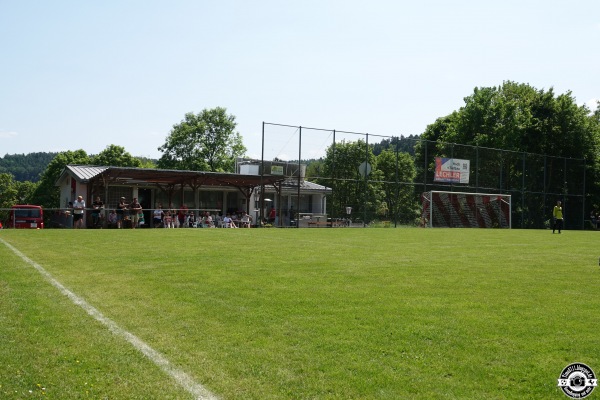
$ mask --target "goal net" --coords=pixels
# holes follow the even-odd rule
[[[422,192],[422,225],[430,227],[489,228],[511,228],[511,196],[502,194],[472,193],[437,191]]]

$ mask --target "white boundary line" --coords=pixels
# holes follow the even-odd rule
[[[194,381],[190,375],[171,364],[167,358],[159,352],[155,350],[139,338],[122,328],[113,321],[105,316],[97,309],[80,297],[68,289],[58,281],[40,265],[30,259],[14,247],[1,238],[0,241],[17,255],[25,262],[35,268],[45,279],[73,302],[106,327],[115,335],[124,339],[149,359],[164,372],[170,376],[184,389],[199,400],[210,400],[218,398],[202,385]]]

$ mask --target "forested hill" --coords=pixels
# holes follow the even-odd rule
[[[40,179],[40,175],[45,171],[50,161],[59,153],[53,152],[36,152],[38,153],[20,154],[6,154],[4,157],[0,158],[0,173],[8,173],[14,175],[14,180],[23,182],[25,181],[36,182]]]

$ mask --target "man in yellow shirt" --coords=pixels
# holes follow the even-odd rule
[[[556,229],[558,229],[558,233],[560,234],[563,227],[563,211],[561,203],[561,201],[557,201],[557,205],[555,207],[554,205],[553,214],[554,221],[553,228],[553,233],[554,235]]]

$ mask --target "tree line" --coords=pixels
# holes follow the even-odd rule
[[[345,213],[345,207],[352,205],[356,214],[366,208],[377,217],[387,219],[401,217],[403,221],[409,223],[417,217],[419,208],[411,184],[423,173],[425,156],[449,157],[446,143],[452,143],[586,160],[586,184],[592,207],[598,208],[597,200],[600,196],[600,107],[593,112],[585,105],[578,105],[571,92],[556,95],[552,89],[540,90],[529,85],[508,81],[496,87],[478,87],[466,98],[461,108],[432,122],[422,134],[407,137],[387,138],[378,143],[367,145],[363,140],[337,143],[328,147],[324,159],[308,160],[307,179],[332,188],[333,192],[327,207],[338,215]],[[67,164],[84,164],[227,172],[233,172],[236,158],[244,156],[246,150],[241,136],[236,130],[235,116],[228,114],[226,108],[203,109],[200,113],[186,113],[183,120],[173,126],[163,145],[157,149],[163,153],[158,160],[141,159],[133,156],[120,146],[110,145],[98,155],[89,155],[83,150],[8,156],[0,160],[0,209],[22,202],[52,207],[58,206],[58,189],[53,185]],[[357,166],[366,161],[371,169],[368,180],[363,179]],[[520,179],[519,170],[506,170],[507,179]],[[45,164],[43,171],[35,170]]]
[[[16,181],[25,182],[23,181],[37,182],[40,178],[42,172],[43,172],[50,162],[57,154],[56,152],[34,152],[36,153],[22,154],[6,154],[4,157],[0,158],[0,173],[6,173],[11,174]]]

